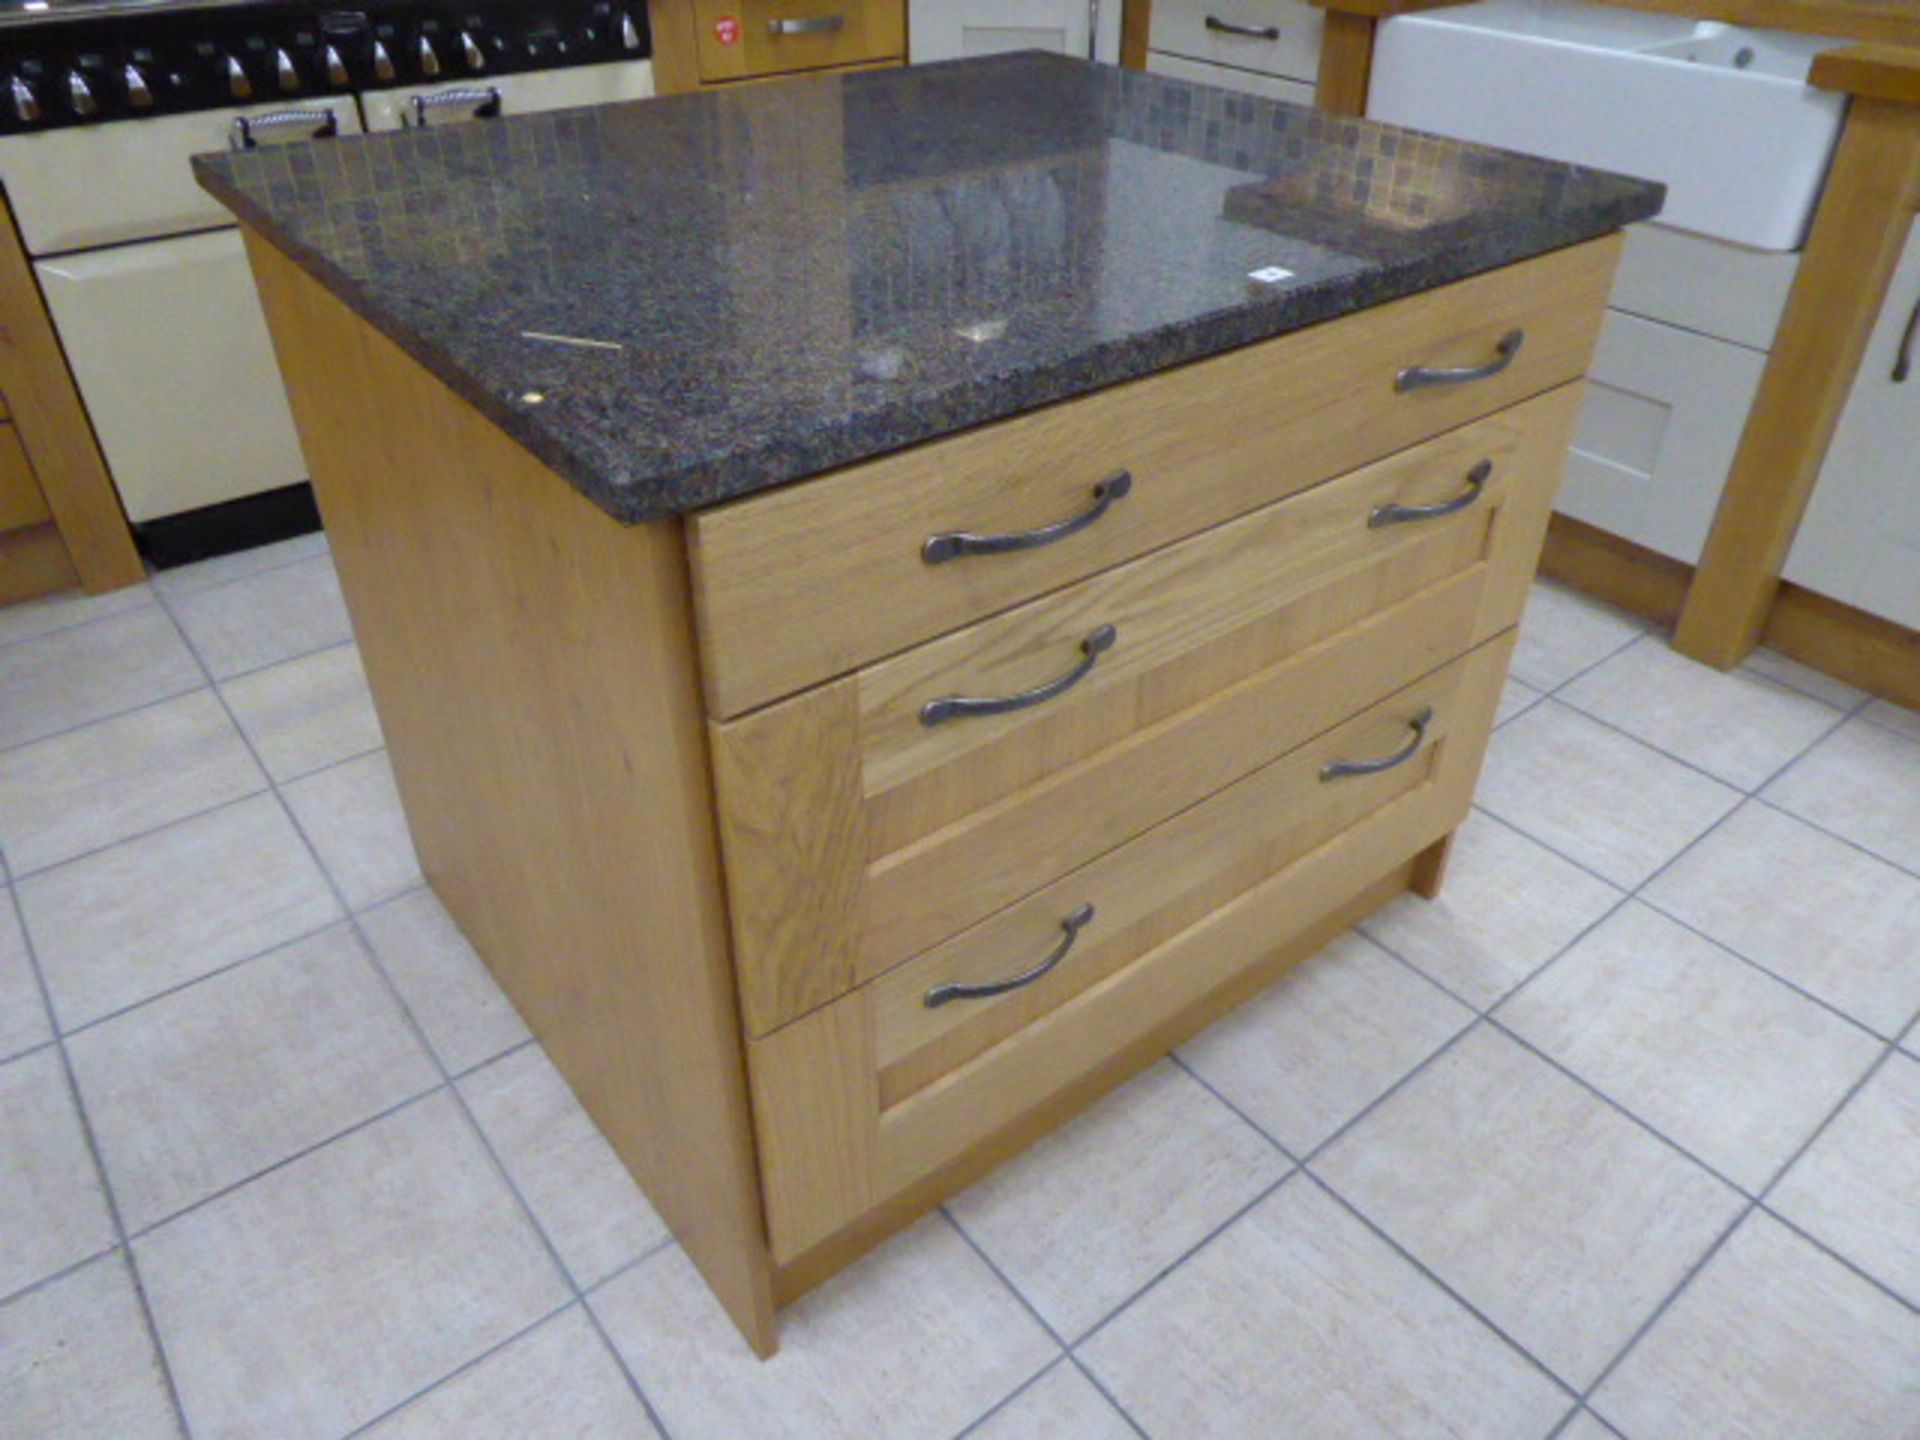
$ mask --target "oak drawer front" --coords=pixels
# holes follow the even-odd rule
[[[1303,0],[1155,0],[1151,13],[1149,45],[1159,51],[1305,81],[1316,79],[1324,13]]]
[[[880,973],[1220,788],[1517,620],[1579,391],[1565,387],[850,676],[711,730],[738,981],[748,1033],[760,1034]],[[922,723],[923,706],[961,689],[980,694],[1030,692],[1071,663],[1081,677],[1067,690],[1019,710]],[[1392,506],[1437,508],[1397,523],[1368,523]],[[1084,639],[1106,630],[1114,639],[1090,655]]]
[[[48,519],[50,513],[37,480],[15,429],[10,423],[0,422],[0,532],[39,523]]]
[[[1511,630],[1231,787],[879,981],[748,1044],[749,1066],[770,1231],[776,1259],[784,1263],[959,1155],[1241,973],[1460,822],[1469,804],[1513,641]],[[1063,924],[1089,903],[1094,908],[1052,970],[1005,995],[925,1004],[934,986],[1008,978],[1049,957],[1067,937]],[[1413,750],[1392,768],[1322,779],[1328,765],[1387,758]],[[1419,736],[1411,723],[1431,712]]]
[[[701,512],[688,521],[707,703],[715,717],[739,714],[1239,515],[1584,374],[1620,242],[1612,236],[842,470],[818,479]],[[1055,542],[1007,553],[969,554],[930,565],[922,557],[924,541],[943,534],[1024,534],[1086,517],[1099,506],[1100,516]],[[1500,340],[1518,329],[1526,339],[1503,369],[1477,381],[1396,390],[1396,378],[1408,367],[1472,369],[1497,360]],[[1124,498],[1096,500],[1094,490],[1124,470],[1131,481]]]
[[[734,0],[698,0],[695,6],[696,44],[701,80],[711,82],[772,75],[902,57],[905,51],[904,0],[760,0],[745,6]]]

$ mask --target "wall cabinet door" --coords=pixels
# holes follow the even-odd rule
[[[1912,334],[1920,305],[1920,227],[1916,227],[1895,277],[1785,569],[1786,579],[1911,628],[1920,629],[1920,335]],[[1903,349],[1909,351],[1905,378],[1894,379]]]
[[[1122,0],[909,0],[909,45],[912,64],[1032,49],[1042,49],[1117,64]]]

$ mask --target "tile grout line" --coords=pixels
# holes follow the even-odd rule
[[[187,1440],[193,1436],[174,1374],[158,1329],[153,1310],[92,1123],[64,1039],[59,1037],[50,995],[32,936],[27,930],[11,875],[0,859],[0,879],[8,880],[7,893],[22,933],[23,943],[48,1021],[55,1031],[54,1048],[59,1060],[69,1100],[83,1136],[116,1241],[114,1249],[121,1253],[179,1432]]]
[[[641,1407],[664,1440],[672,1440],[671,1434],[616,1347],[530,1205],[511,1176],[419,1022],[392,979],[335,876],[331,872],[293,807],[288,803],[217,685],[211,687],[216,700],[267,782],[269,792],[273,794],[344,913],[363,957],[432,1067],[472,1136],[539,1242],[562,1285],[582,1306],[587,1318]],[[203,657],[174,614],[164,595],[159,601],[181,632],[198,665],[212,677]]]
[[[148,588],[147,598],[104,613],[55,625],[49,629],[0,641],[0,654],[15,647],[95,626],[139,612],[159,603],[151,588],[152,581],[150,573],[148,579],[137,583]],[[128,591],[138,587],[127,586]]]
[[[105,1246],[0,1296],[0,1311],[4,1310],[14,1302],[47,1288],[63,1280],[105,1258],[119,1254],[122,1248],[121,1244],[116,1240]],[[11,1059],[3,1064],[12,1064]],[[25,1055],[12,1058],[22,1059]]]
[[[1006,1410],[1023,1395],[1032,1390],[1063,1366],[1071,1363],[1069,1356],[1063,1350],[1039,1370],[955,1433],[953,1440],[968,1440],[993,1418]]]
[[[26,870],[12,870],[14,888],[65,866],[97,857],[125,845],[151,838],[175,826],[206,818],[269,793],[272,785],[263,772],[259,787],[171,820],[129,833],[123,837]]]

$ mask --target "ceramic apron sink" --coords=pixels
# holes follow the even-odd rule
[[[1475,4],[1392,18],[1379,27],[1368,107],[1370,118],[1662,181],[1670,188],[1661,223],[1763,250],[1800,248],[1843,120],[1844,97],[1805,84],[1814,55],[1843,41],[1553,0],[1483,0]]]

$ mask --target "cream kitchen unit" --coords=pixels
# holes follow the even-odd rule
[[[1154,0],[1149,25],[1147,69],[1184,80],[1242,91],[1302,105],[1313,105],[1324,12],[1302,0]]]
[[[908,7],[909,62],[916,64],[1037,49],[1110,63],[1118,63],[1122,0],[910,0]]]

